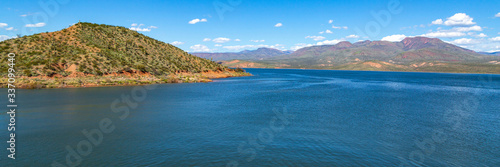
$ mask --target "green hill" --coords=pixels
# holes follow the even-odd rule
[[[107,77],[105,85],[140,84],[145,78],[151,83],[174,82],[188,82],[205,81],[209,78],[236,76],[249,74],[239,73],[212,61],[194,56],[172,45],[154,39],[124,27],[87,23],[79,23],[60,31],[36,34],[0,42],[0,55],[6,55],[10,53],[16,53],[16,75],[22,77],[22,84],[34,83],[38,86],[44,87],[64,87],[71,81],[79,79],[78,83],[71,83],[73,87],[84,86],[101,86],[99,79]],[[0,66],[0,74],[6,78],[8,66],[7,59],[1,59]],[[207,73],[212,74],[216,73],[220,75],[202,76]],[[130,80],[117,80],[126,76]],[[59,84],[55,84],[53,80],[58,80]]]

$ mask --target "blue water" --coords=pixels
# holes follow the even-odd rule
[[[16,122],[16,160],[7,159],[8,135],[6,128],[9,117],[3,111],[0,116],[3,126],[0,135],[4,142],[0,166],[49,166],[58,163],[68,166],[239,166],[472,166],[500,166],[500,75],[340,71],[314,70],[248,69],[255,76],[249,77],[219,79],[212,83],[166,84],[151,86],[29,90],[18,90],[17,97],[19,107]],[[81,132],[94,130],[102,132],[102,140],[95,145]],[[100,120],[111,124],[106,128],[115,127],[110,133],[104,133],[100,127]],[[72,148],[79,158],[69,152],[66,147]],[[127,116],[123,114],[126,109],[131,110]],[[0,100],[5,102],[7,97],[1,96]],[[99,135],[95,135],[93,139],[99,139]],[[83,154],[78,153],[78,145]],[[111,106],[117,100],[116,106]]]

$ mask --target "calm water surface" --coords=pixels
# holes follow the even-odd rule
[[[16,160],[6,159],[8,134],[5,129],[0,131],[0,135],[4,142],[0,166],[49,166],[56,161],[66,166],[66,159],[69,153],[67,147],[77,150],[78,144],[90,141],[81,131],[98,129],[100,120],[109,119],[115,128],[112,132],[103,134],[103,141],[89,149],[82,144],[80,150],[90,152],[85,156],[81,155],[80,166],[220,166],[330,166],[396,166],[403,165],[417,166],[500,166],[500,75],[413,73],[304,70],[247,69],[256,76],[250,77],[221,79],[211,83],[173,84],[158,85],[152,90],[148,90],[144,100],[131,98],[132,87],[82,88],[75,89],[21,90],[17,92],[18,107],[17,124]],[[130,114],[121,120],[122,113],[111,112],[112,101],[130,98]],[[3,111],[0,117],[6,129],[8,117]],[[115,108],[127,106],[120,102]],[[0,100],[6,102],[6,97],[1,95]],[[71,155],[70,160],[77,162]]]

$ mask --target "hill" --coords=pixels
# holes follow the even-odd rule
[[[275,56],[257,61],[253,61],[253,63],[264,64],[268,66],[284,68],[304,68],[327,69],[350,70],[398,71],[418,71],[441,72],[459,72],[482,73],[500,73],[500,57],[480,54],[470,50],[444,42],[437,38],[415,37],[409,37],[399,42],[377,41],[364,41],[352,43],[346,41],[333,45],[329,45],[313,46],[300,49],[288,55]],[[227,62],[222,63],[227,65]]]
[[[489,55],[500,56],[500,52],[477,52],[480,54]]]
[[[234,53],[227,52],[225,53],[191,53],[194,55],[202,58],[211,59],[215,61],[226,60],[231,60],[235,59],[244,60],[262,60],[264,59],[282,55],[286,55],[292,53],[289,51],[282,51],[277,49],[267,48],[259,48],[256,50],[245,50],[240,52]]]
[[[172,45],[154,39],[124,27],[87,23],[79,23],[60,31],[36,34],[8,40],[0,42],[0,54],[5,55],[12,53],[16,54],[15,67],[17,76],[21,77],[20,82],[26,87],[68,87],[91,86],[137,84],[152,83],[209,81],[207,78],[236,76],[248,74],[239,73],[215,62],[194,56]],[[6,76],[8,66],[7,59],[2,59],[0,65],[0,74]],[[5,84],[5,77],[1,83]],[[218,75],[208,75],[209,73]]]

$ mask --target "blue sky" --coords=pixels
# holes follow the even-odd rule
[[[14,37],[18,34],[26,35],[60,30],[80,21],[122,26],[133,29],[153,38],[175,45],[184,50],[191,52],[233,52],[261,47],[270,47],[282,50],[295,50],[305,46],[335,44],[341,41],[379,40],[400,41],[405,37],[420,36],[434,37],[476,51],[500,51],[500,1],[496,0],[461,1],[447,0],[438,1],[434,0],[364,0],[360,1],[278,0],[189,0],[163,1],[154,0],[134,1],[110,1],[42,0],[24,1],[8,0],[2,2],[0,9],[0,40]]]

